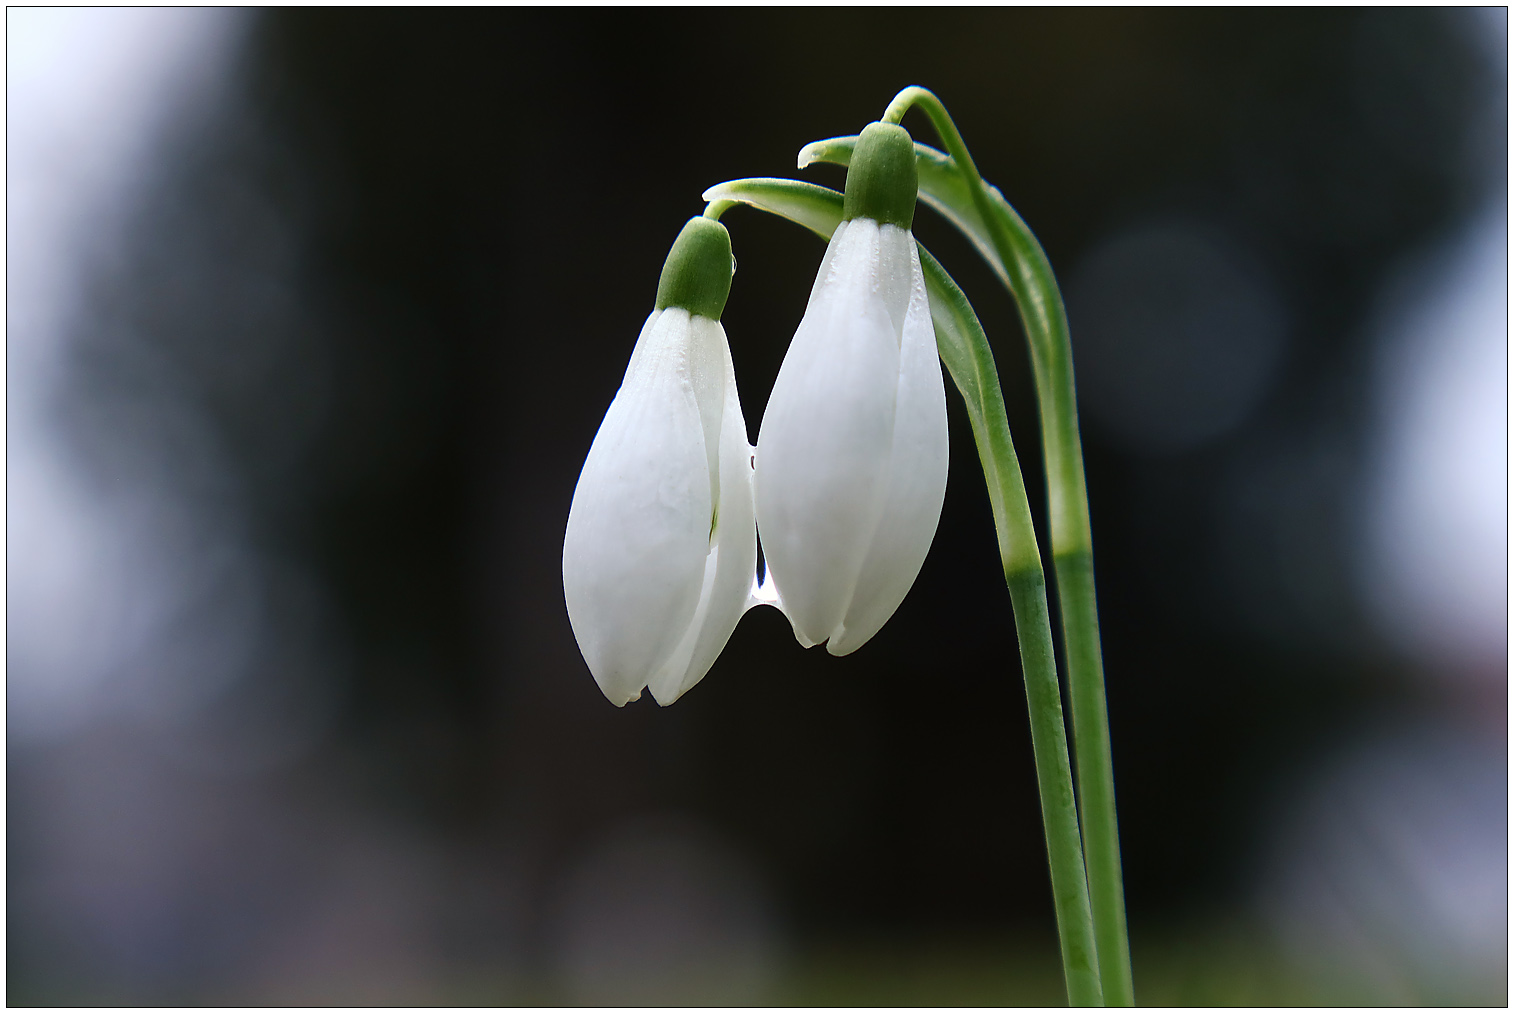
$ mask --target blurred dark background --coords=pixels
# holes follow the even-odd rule
[[[951,478],[938,536],[913,592],[873,642],[843,660],[800,648],[775,610],[749,612],[706,680],[673,707],[607,705],[580,658],[563,607],[559,553],[574,482],[651,302],[666,249],[707,185],[742,176],[790,176],[803,143],[859,130],[907,83],[927,85],[946,101],[982,169],[1036,230],[1064,284],[1077,356],[1138,998],[1146,1002],[1506,1002],[1506,13],[1393,9],[1337,11],[8,12],[8,1000],[14,1002],[1057,1002],[1060,977],[1016,646],[973,442],[953,390]],[[752,439],[824,247],[793,225],[740,208],[726,215],[740,266],[725,317]],[[922,209],[915,229],[970,294],[992,339],[1034,505],[1043,500],[1032,389],[1014,307],[964,241]],[[805,177],[840,188],[842,170],[816,166]]]

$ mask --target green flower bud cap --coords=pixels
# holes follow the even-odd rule
[[[900,125],[875,122],[865,127],[858,139],[850,163],[846,180],[843,219],[870,218],[882,224],[892,224],[906,230],[911,228],[916,205],[917,191],[917,174],[914,145],[910,133]]]
[[[725,227],[712,218],[695,217],[686,224],[675,241],[664,265],[657,292],[655,308],[678,307],[712,320],[719,320],[729,294],[734,268],[730,235]]]

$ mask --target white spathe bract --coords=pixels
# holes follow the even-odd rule
[[[583,656],[602,691],[617,707],[637,698],[646,686],[661,705],[670,704],[706,675],[749,603],[756,558],[751,455],[726,336],[720,323],[675,307],[652,312],[641,331],[621,386],[595,437],[575,490],[564,542],[563,579],[568,615]]]
[[[947,479],[948,443],[944,388],[922,271],[911,231],[859,217],[841,224],[833,234],[805,313],[784,360],[764,414],[756,454],[755,488],[758,525],[768,573],[798,638],[806,647],[825,640],[832,655],[846,655],[868,641],[897,609],[920,570],[938,524]]]

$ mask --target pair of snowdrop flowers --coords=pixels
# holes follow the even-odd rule
[[[729,233],[714,218],[694,218],[683,228],[664,266],[654,309],[641,330],[622,383],[592,444],[573,498],[564,542],[563,573],[567,610],[580,648],[601,691],[617,707],[637,699],[645,687],[661,705],[670,704],[705,676],[747,609],[762,602],[780,607],[804,647],[824,642],[833,655],[846,655],[864,645],[892,615],[913,584],[935,534],[946,488],[948,448],[944,387],[920,261],[911,231],[916,195],[915,155],[909,134],[896,124],[871,124],[862,134],[848,172],[843,220],[832,236],[806,309],[771,392],[755,449],[749,445],[726,335],[720,322],[734,270]],[[760,532],[767,574],[761,585],[756,582],[757,539]]]

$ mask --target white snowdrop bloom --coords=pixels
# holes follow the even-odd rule
[[[575,490],[564,541],[563,576],[567,612],[582,653],[603,694],[617,707],[638,698],[645,687],[661,705],[670,704],[706,675],[750,602],[756,559],[751,454],[726,335],[718,319],[729,290],[732,266],[728,232],[714,220],[698,218],[685,226],[665,266],[655,309],[642,327],[623,381],[595,437]]]
[[[944,386],[921,266],[911,228],[916,188],[913,144],[904,128],[873,123],[861,135],[848,173],[845,218],[830,241],[805,313],[784,360],[766,408],[757,447],[755,486],[757,521],[768,573],[799,641],[807,647],[825,640],[832,655],[845,655],[867,642],[897,609],[919,573],[938,524],[947,480],[948,442]]]

